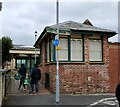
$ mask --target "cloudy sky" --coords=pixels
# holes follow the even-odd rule
[[[53,1],[47,2],[49,1],[44,2],[40,2],[36,0],[35,0],[31,2],[27,1],[27,0],[23,2],[17,2],[14,0],[12,2],[6,1],[7,2],[3,2],[3,7],[1,12],[0,13],[0,25],[3,25],[1,26],[0,27],[0,37],[5,36],[6,36],[10,37],[13,41],[14,44],[28,45],[31,46],[34,44],[35,40],[34,32],[37,31],[38,33],[37,39],[41,33],[46,26],[52,25],[56,23],[56,4],[55,0]],[[115,31],[118,32],[118,0],[114,0],[110,2],[101,0],[99,2],[91,1],[89,0],[89,2],[85,0],[87,2],[77,1],[73,0],[75,1],[70,0],[70,2],[63,2],[62,0],[58,0],[61,1],[59,5],[59,22],[62,22],[70,20],[82,23],[87,19],[89,19],[92,23],[93,25],[98,27],[110,29]],[[109,40],[113,42],[118,41],[118,35],[116,35],[116,36],[109,39]]]

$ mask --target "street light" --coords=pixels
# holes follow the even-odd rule
[[[35,43],[36,41],[37,35],[37,31],[35,31]],[[35,49],[35,65],[36,63],[36,47]]]
[[[56,103],[59,103],[59,56],[58,58],[59,54],[59,50],[57,48],[56,51],[56,64],[57,62],[56,67]],[[57,7],[56,12],[56,20],[57,28],[57,32],[56,39],[58,42],[57,42],[59,46],[59,2],[58,0],[57,0],[56,4],[57,2],[56,6],[57,4],[56,9]]]

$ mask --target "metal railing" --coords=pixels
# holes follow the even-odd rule
[[[5,96],[7,91],[7,87],[9,82],[7,79],[7,76],[6,76],[10,71],[11,70],[0,69],[0,107],[2,106],[2,102],[4,97]]]

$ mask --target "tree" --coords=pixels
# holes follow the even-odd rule
[[[4,70],[4,65],[6,61],[10,61],[11,60],[11,56],[9,52],[10,49],[13,48],[13,44],[11,38],[9,37],[2,37],[2,67]]]
[[[2,2],[0,2],[0,12],[2,9]]]

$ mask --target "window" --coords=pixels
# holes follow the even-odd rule
[[[76,39],[72,38],[71,41],[71,61],[83,61],[83,43],[82,39]]]
[[[49,47],[49,42],[47,42],[47,62],[51,61],[50,60],[50,57],[49,50],[50,52]]]
[[[21,66],[21,64],[25,64],[26,66],[26,59],[16,59],[16,68],[20,68]]]
[[[27,66],[29,73],[31,71],[30,66],[30,59],[28,59],[27,62]]]
[[[17,64],[16,68],[20,68],[21,66],[21,60],[19,59],[17,59]]]
[[[68,60],[68,38],[60,38],[60,45],[61,49],[59,53],[59,60]]]
[[[52,62],[53,60],[53,47],[54,49],[53,44],[53,40],[51,40],[50,45],[50,49],[51,57],[50,58]]]
[[[90,45],[90,61],[102,61],[102,41],[100,40],[96,40],[90,39],[90,43],[89,41]]]
[[[22,59],[21,62],[22,64],[26,64],[26,60],[24,59]]]
[[[31,67],[33,68],[35,63],[35,59],[32,59],[31,62]]]
[[[46,59],[47,57],[46,62],[54,61],[53,60],[53,47],[54,49],[53,44],[53,40],[49,40],[46,45]]]

